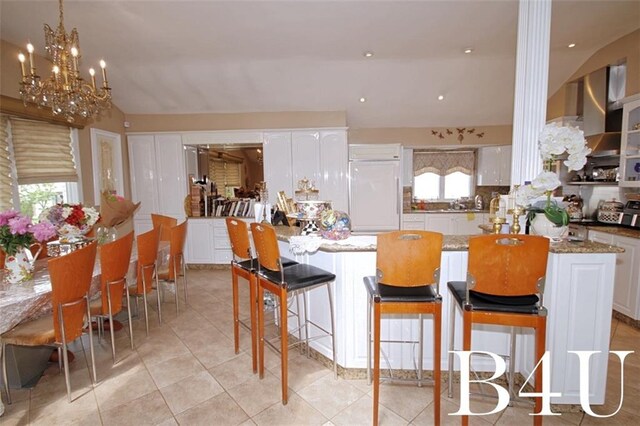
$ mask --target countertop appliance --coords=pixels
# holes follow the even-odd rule
[[[353,232],[377,232],[397,230],[400,228],[400,222],[402,203],[402,192],[400,184],[402,151],[400,144],[370,145],[349,145],[349,197],[350,213]]]
[[[631,227],[640,229],[640,201],[636,200],[631,200],[626,203],[621,216],[620,220],[620,224]]]

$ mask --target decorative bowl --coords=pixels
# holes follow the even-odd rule
[[[296,206],[298,214],[298,219],[314,219],[318,218],[321,213],[325,210],[331,209],[331,201],[314,201],[310,200],[308,201],[297,201]]]

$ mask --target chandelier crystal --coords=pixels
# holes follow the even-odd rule
[[[20,92],[25,106],[29,103],[36,104],[39,108],[44,107],[51,108],[54,116],[64,116],[68,122],[73,122],[77,116],[89,118],[111,107],[111,89],[108,85],[105,60],[101,60],[100,65],[102,72],[102,86],[98,87],[96,83],[95,70],[90,67],[91,84],[84,81],[79,72],[80,52],[79,37],[76,27],[68,35],[63,24],[63,1],[59,0],[59,25],[55,31],[44,23],[45,43],[45,48],[52,63],[52,72],[49,78],[42,80],[37,74],[33,54],[35,49],[31,43],[27,44],[28,58],[28,74],[25,68],[26,57],[22,52],[18,55],[22,76],[20,86]]]

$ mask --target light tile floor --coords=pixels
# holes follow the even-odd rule
[[[13,405],[6,405],[6,413],[0,420],[0,425],[53,424],[124,424],[283,425],[288,424],[367,425],[371,423],[372,392],[365,380],[334,380],[331,370],[293,350],[290,354],[290,397],[286,407],[280,403],[279,358],[272,352],[267,353],[265,378],[261,380],[251,372],[250,342],[249,333],[241,328],[241,352],[237,356],[233,350],[230,270],[190,270],[189,275],[189,304],[177,317],[171,296],[163,306],[164,323],[160,326],[152,308],[149,337],[145,335],[143,319],[134,319],[135,350],[131,351],[126,331],[120,331],[116,336],[117,363],[113,366],[109,341],[103,339],[97,346],[98,383],[92,386],[80,344],[74,347],[77,357],[70,368],[74,402],[69,404],[66,399],[64,376],[54,364],[49,367],[35,388],[12,391]],[[398,424],[427,425],[433,423],[433,393],[431,387],[383,385],[381,389],[380,424]],[[614,418],[600,419],[579,412],[544,418],[545,424],[581,425],[603,424],[612,425],[634,425],[640,423],[640,354],[628,356],[625,364],[624,405]],[[493,415],[471,418],[471,425],[497,424],[501,425],[530,424],[529,407],[515,406]],[[640,331],[614,320],[612,328],[612,349],[640,351]],[[606,405],[593,408],[598,413],[607,414],[616,410],[620,394],[620,363],[613,358],[610,362]],[[458,410],[459,398],[448,399],[445,391],[442,395],[442,424],[459,424],[459,418],[445,415]],[[488,411],[494,408],[494,402],[473,401],[472,410]],[[241,301],[246,301],[246,290],[241,290]],[[246,312],[246,302],[240,308]]]

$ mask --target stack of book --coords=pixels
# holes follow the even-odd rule
[[[190,193],[191,215],[193,217],[199,217],[205,214],[201,211],[202,189],[199,185],[193,184],[190,188]]]
[[[212,210],[213,216],[218,217],[232,216],[241,217],[254,217],[254,209],[255,199],[245,198],[243,199],[218,199],[214,201],[214,209]]]

